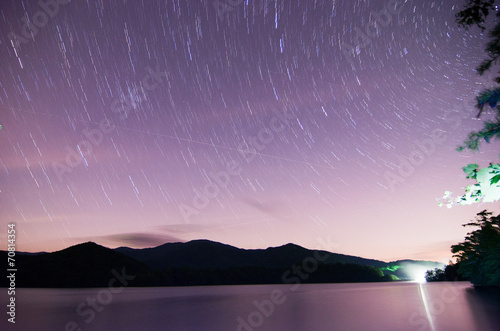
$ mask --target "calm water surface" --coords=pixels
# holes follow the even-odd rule
[[[264,285],[240,286],[156,288],[125,288],[119,293],[112,294],[105,289],[19,289],[16,293],[16,325],[8,324],[5,311],[0,322],[0,330],[78,330],[125,330],[224,330],[241,331],[264,330],[282,331],[289,330],[351,330],[500,330],[500,299],[492,294],[475,292],[469,282],[420,284],[416,283],[390,283],[338,284]],[[7,295],[5,289],[0,289],[3,304]]]

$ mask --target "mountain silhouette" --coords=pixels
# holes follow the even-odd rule
[[[59,287],[63,288],[72,287],[93,287],[106,286],[113,277],[113,269],[119,273],[125,267],[128,274],[144,274],[150,269],[143,264],[127,256],[92,242],[86,242],[58,251],[50,253],[28,254],[18,253],[15,257],[16,265],[18,270],[16,273],[16,285],[19,287]],[[0,256],[7,262],[7,251],[1,251]],[[2,279],[1,286],[5,286],[4,279]]]
[[[413,270],[425,267],[431,269],[444,266],[436,262],[407,260],[388,262],[316,250],[310,250],[292,243],[281,246],[264,249],[245,249],[207,240],[195,240],[185,243],[167,243],[153,248],[137,249],[126,247],[110,249],[91,242],[83,243],[50,253],[16,253],[16,287],[56,287],[65,288],[88,287],[106,287],[116,274],[125,273],[133,278],[128,286],[181,286],[204,285],[256,284],[286,283],[286,275],[290,275],[291,268],[295,266],[305,266],[306,260],[310,269],[314,269],[304,282],[314,283],[386,281],[398,279],[406,280],[411,279]],[[0,286],[8,288],[8,278],[2,277]],[[0,251],[0,258],[7,260],[8,251]]]
[[[243,249],[220,243],[207,240],[195,240],[185,243],[167,243],[153,248],[137,249],[122,247],[114,249],[153,268],[189,267],[194,268],[208,268],[212,267],[221,268],[254,266],[270,268],[279,267],[289,267],[295,263],[299,263],[308,257],[313,256],[316,251],[322,256],[328,256],[324,263],[348,263],[364,265],[382,268],[388,264],[386,262],[358,257],[308,249],[291,243],[277,247],[270,247],[266,249]]]

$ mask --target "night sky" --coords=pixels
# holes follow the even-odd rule
[[[264,248],[293,242],[301,246],[389,261],[402,258],[425,259],[447,262],[451,257],[449,246],[462,240],[468,229],[461,227],[483,209],[499,212],[495,203],[440,209],[437,199],[448,190],[459,196],[469,182],[460,168],[471,162],[484,166],[499,158],[495,142],[475,153],[454,151],[470,131],[481,127],[472,103],[476,92],[493,84],[490,77],[478,77],[474,69],[484,56],[485,37],[478,28],[460,29],[453,18],[465,1],[257,0],[75,1],[42,7],[37,1],[2,0],[0,7],[1,34],[0,99],[0,200],[1,245],[6,249],[7,223],[16,222],[18,251],[52,251],[89,240],[108,247],[153,247],[164,243],[206,238],[243,248]]]

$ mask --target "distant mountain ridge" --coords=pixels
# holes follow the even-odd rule
[[[44,253],[16,254],[15,259],[17,268],[16,277],[16,285],[19,287],[94,287],[102,286],[108,282],[112,276],[112,270],[120,271],[125,266],[130,273],[141,274],[146,272],[150,269],[145,265],[127,256],[92,242],[86,242],[58,251],[50,253]],[[7,259],[7,251],[0,251],[0,257]],[[0,286],[5,286],[3,278],[0,282]]]
[[[310,250],[294,244],[290,244],[264,249],[245,249],[207,240],[195,240],[185,243],[168,243],[153,248],[137,249],[125,247],[110,249],[91,242],[83,243],[50,253],[16,253],[16,263],[19,269],[16,275],[16,283],[18,287],[106,287],[112,277],[123,270],[134,278],[130,286],[175,286],[284,283],[283,273],[295,266],[304,266],[305,261],[309,261],[309,268],[317,263],[315,270],[305,282],[315,283],[374,281],[387,281],[397,279],[407,280],[412,278],[415,268],[433,269],[444,265],[436,262],[407,260],[388,262],[316,250]],[[0,286],[7,287],[7,277],[1,277]],[[0,251],[0,258],[7,260],[7,251]],[[315,260],[314,256],[321,256],[321,261]]]
[[[243,249],[220,243],[207,240],[194,240],[184,243],[167,243],[153,248],[135,249],[124,247],[120,247],[113,250],[129,256],[153,268],[185,267],[198,268],[215,267],[219,268],[255,266],[262,267],[286,267],[301,261],[317,252],[322,256],[329,255],[324,263],[350,263],[371,266],[381,268],[388,264],[382,261],[316,250],[310,250],[291,243],[281,246],[264,249]]]

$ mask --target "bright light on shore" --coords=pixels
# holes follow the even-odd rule
[[[420,283],[426,283],[426,278],[425,278],[427,270],[428,270],[427,267],[423,267],[417,266],[419,267],[414,267],[410,269],[410,271],[413,281]]]
[[[425,274],[424,274],[417,276],[414,280],[414,281],[422,284],[422,283],[426,283],[426,281]]]

